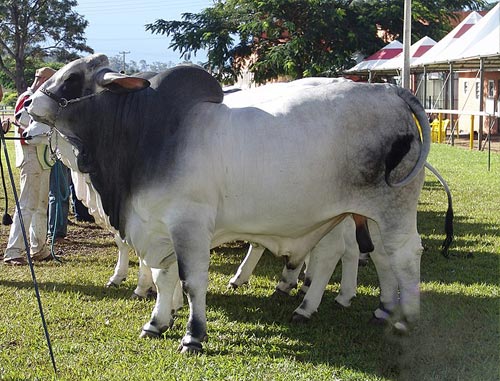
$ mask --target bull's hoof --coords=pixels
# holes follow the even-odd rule
[[[341,309],[346,309],[350,307],[351,303],[349,301],[348,303],[342,302],[338,300],[335,300],[335,302],[334,306],[340,310]]]
[[[142,339],[144,338],[153,339],[159,339],[161,336],[162,335],[158,332],[149,330],[145,330],[143,329],[139,337]]]
[[[278,298],[289,297],[290,295],[290,294],[278,288],[276,288],[272,295],[273,298]]]
[[[158,293],[151,288],[150,288],[147,290],[146,297],[149,300],[156,300],[157,294]]]
[[[370,326],[371,325],[378,326],[384,326],[387,324],[387,320],[383,318],[379,318],[374,315],[373,314],[369,321]]]
[[[188,336],[183,338],[177,349],[180,353],[186,353],[192,355],[201,355],[203,352],[203,348],[200,341]],[[201,340],[202,341],[206,340],[206,336],[205,335],[205,339]]]
[[[307,324],[310,320],[311,319],[307,317],[296,312],[294,312],[291,319],[291,322],[297,324]]]
[[[410,330],[408,325],[406,322],[402,321],[399,321],[395,323],[394,322],[393,327],[394,331],[397,335],[404,336],[408,335]]]
[[[240,286],[237,283],[229,282],[227,288],[230,289],[235,290]]]
[[[146,299],[146,297],[138,294],[134,292],[133,293],[130,298],[130,299],[135,300],[142,300]]]
[[[390,321],[391,317],[391,312],[383,307],[382,303],[377,309],[373,312],[372,317],[369,322],[370,324],[380,326],[385,325]]]
[[[119,286],[120,285],[112,281],[108,281],[108,283],[104,286],[107,288],[118,288]]]
[[[173,318],[171,318],[168,324],[157,328],[157,324],[155,319],[152,320],[144,325],[141,332],[140,337],[141,338],[160,338],[168,329],[172,327],[174,322]]]
[[[203,353],[202,344],[200,343],[192,342],[188,344],[181,342],[178,348],[178,351],[182,354],[196,355],[200,355]]]

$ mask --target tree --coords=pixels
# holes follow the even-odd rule
[[[236,0],[218,1],[198,14],[184,13],[181,21],[168,21],[160,19],[145,27],[149,32],[171,36],[172,42],[169,47],[180,52],[182,57],[189,58],[191,54],[203,49],[208,50],[208,61],[205,66],[214,73],[220,81],[229,82],[235,79],[243,68],[250,63],[249,69],[254,75],[254,80],[258,83],[284,75],[294,78],[317,75],[330,76],[337,75],[354,64],[352,58],[355,51],[370,55],[385,44],[377,35],[377,29],[388,30],[393,37],[402,36],[403,20],[403,0]],[[428,35],[438,39],[449,30],[454,10],[466,8],[476,9],[485,6],[485,0],[413,0],[413,35],[415,39]]]
[[[456,12],[464,10],[479,10],[486,9],[489,5],[483,0],[412,0],[412,41],[416,41],[425,36],[430,37],[437,41],[446,35],[452,28],[451,21],[456,20],[457,16]],[[403,24],[403,6],[404,2],[400,0],[356,0],[356,5],[361,16],[376,23],[380,29],[385,31],[393,38],[402,38]]]
[[[34,74],[33,63],[51,56],[53,60],[64,61],[76,58],[76,51],[92,53],[92,49],[85,44],[84,31],[88,23],[81,15],[71,9],[78,4],[75,0],[2,0],[0,4],[0,70],[14,82],[17,91],[21,94],[27,87],[27,74],[30,81]]]
[[[141,72],[145,72],[149,71],[156,72],[160,72],[165,70],[176,65],[174,62],[170,61],[166,63],[160,62],[153,62],[152,64],[148,64],[145,60],[141,60],[137,63],[135,60],[131,60],[125,64],[126,74],[135,74]],[[116,55],[109,58],[110,66],[113,70],[118,71],[123,70],[123,57],[120,55]]]

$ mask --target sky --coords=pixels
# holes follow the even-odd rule
[[[162,62],[167,63],[171,61],[175,63],[182,61],[179,54],[168,48],[169,39],[163,35],[157,35],[145,30],[145,25],[158,19],[171,20],[181,20],[181,14],[186,12],[197,13],[213,4],[213,0],[82,0],[78,0],[78,6],[73,9],[85,18],[90,23],[85,31],[86,43],[97,53],[103,53],[111,57],[118,55],[123,56],[120,52],[130,52],[125,55],[125,60],[138,62],[143,59],[149,64],[156,62]],[[194,62],[206,60],[205,53],[198,54],[190,59]]]

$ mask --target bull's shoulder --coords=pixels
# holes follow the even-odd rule
[[[163,95],[167,96],[171,101],[183,106],[195,104],[201,102],[222,103],[224,94],[221,86],[217,80],[203,68],[193,65],[180,65],[169,69],[155,76],[151,80],[151,87],[155,89]]]

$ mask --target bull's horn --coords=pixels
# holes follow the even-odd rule
[[[109,60],[107,56],[103,54],[99,53],[91,55],[90,55],[84,58],[84,59],[89,66],[90,70],[95,71],[96,71],[100,68],[109,66]]]

